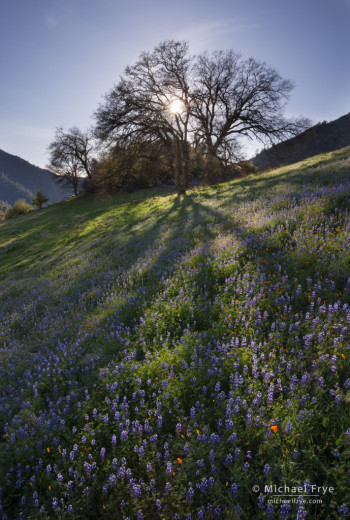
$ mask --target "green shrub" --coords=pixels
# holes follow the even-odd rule
[[[40,190],[36,190],[35,197],[31,200],[32,206],[37,207],[40,209],[42,208],[43,204],[47,203],[48,202],[48,198],[43,195],[43,194]]]
[[[10,219],[26,213],[30,212],[32,208],[31,207],[24,199],[18,199],[13,205],[13,206],[8,209],[5,214],[5,220],[9,220]]]

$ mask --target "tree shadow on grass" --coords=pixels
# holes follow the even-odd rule
[[[280,190],[288,189],[289,197],[300,197],[306,181],[314,180],[313,170],[318,164],[304,165],[306,178],[301,177],[301,170],[283,174],[268,175],[263,178],[252,176],[239,182],[216,186],[209,189],[190,192],[188,196],[163,199],[151,197],[140,200],[133,194],[119,200],[118,204],[107,203],[95,209],[93,219],[88,215],[77,225],[73,235],[67,230],[67,240],[53,247],[48,254],[43,241],[42,246],[47,257],[36,264],[32,258],[22,259],[23,265],[22,277],[35,280],[35,276],[61,276],[52,303],[53,308],[60,312],[70,304],[70,300],[84,288],[85,293],[98,293],[99,299],[86,313],[83,319],[102,324],[108,312],[105,307],[111,292],[122,283],[128,288],[124,302],[116,316],[131,323],[135,316],[134,311],[139,302],[134,289],[140,283],[144,291],[143,306],[147,305],[160,290],[159,284],[163,276],[170,276],[183,257],[195,246],[206,250],[218,233],[233,233],[241,242],[243,252],[241,269],[254,244],[256,247],[254,262],[274,264],[276,260],[272,253],[280,255],[291,254],[282,248],[278,248],[272,239],[244,226],[235,212],[239,205],[253,200],[262,195],[267,196],[278,182]],[[329,182],[329,159],[321,164],[327,168],[317,176],[317,181]],[[341,174],[340,181],[348,176],[346,172]],[[87,209],[81,200],[82,212]],[[74,208],[69,207],[67,212],[74,213]],[[345,155],[339,155],[341,161]],[[52,224],[47,223],[48,230]],[[214,287],[216,281],[213,273]],[[328,210],[332,212],[330,203]]]

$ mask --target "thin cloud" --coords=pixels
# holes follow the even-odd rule
[[[223,37],[223,36],[239,32],[243,32],[255,30],[260,28],[259,23],[247,22],[238,23],[231,20],[215,20],[217,21],[204,22],[193,24],[176,33],[176,38],[189,41],[193,52],[200,52],[215,44],[215,41]]]

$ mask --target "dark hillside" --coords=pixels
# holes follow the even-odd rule
[[[263,151],[254,157],[252,161],[258,168],[263,169],[284,165],[291,164],[319,154],[336,150],[350,145],[350,113],[328,123],[326,122],[319,123],[294,138],[285,141],[273,147]]]
[[[0,150],[0,200],[9,204],[13,204],[17,199],[24,198],[28,203],[34,195],[35,190],[39,189],[44,193],[51,203],[61,201],[67,194],[58,187],[53,180],[51,172],[33,165],[21,158]]]

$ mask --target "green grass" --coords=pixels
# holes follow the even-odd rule
[[[252,175],[243,180],[239,180],[189,192],[182,202],[176,195],[168,195],[169,190],[151,189],[103,200],[93,196],[73,198],[7,222],[1,223],[0,241],[0,280],[8,277],[13,273],[20,276],[59,262],[63,255],[74,257],[74,252],[94,249],[96,242],[106,245],[116,242],[122,246],[142,236],[151,242],[157,236],[163,222],[171,222],[173,227],[181,228],[190,213],[195,218],[198,214],[216,209],[222,205],[235,204],[256,198],[262,195],[269,197],[270,189],[275,196],[277,184],[282,191],[288,188],[295,188],[296,195],[302,184],[315,182],[327,185],[332,181],[329,174],[333,167],[338,174],[348,175],[348,166],[337,168],[337,162],[348,156],[346,149],[314,157],[291,166],[284,167],[259,175]]]

